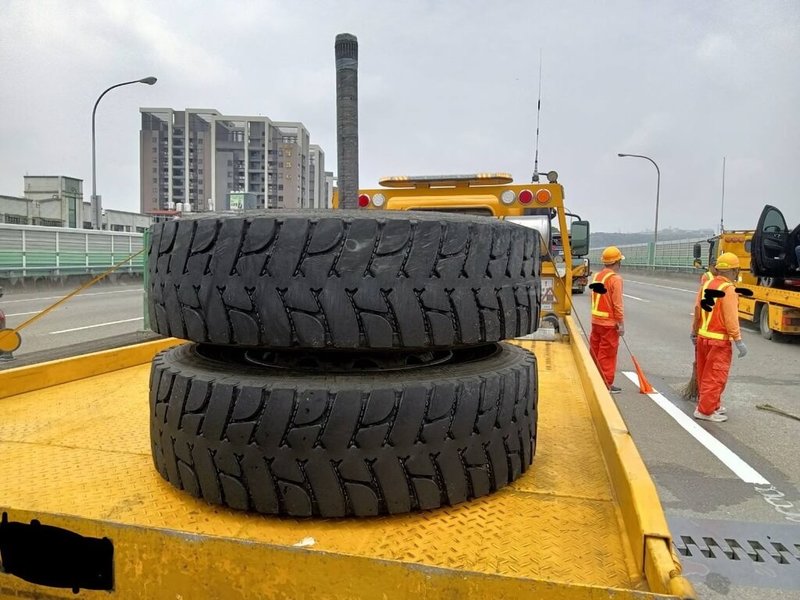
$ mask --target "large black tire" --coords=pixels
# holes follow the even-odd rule
[[[401,513],[455,504],[493,492],[521,475],[530,466],[535,451],[537,416],[536,358],[516,345],[500,344],[458,351],[462,359],[451,364],[360,375],[321,374],[253,367],[208,357],[221,349],[188,344],[159,353],[153,361],[150,398],[152,455],[158,472],[173,485],[211,503],[269,514],[336,517]]]
[[[253,347],[294,348],[443,348],[499,341],[535,332],[539,316],[539,266],[540,238],[537,231],[498,219],[437,213],[376,211],[313,211],[269,210],[234,216],[205,216],[154,224],[148,254],[149,283],[147,301],[151,327],[158,333],[196,342]]]

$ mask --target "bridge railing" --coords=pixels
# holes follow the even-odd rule
[[[618,246],[625,257],[624,266],[635,268],[650,268],[658,271],[679,272],[695,272],[696,270],[693,266],[695,243],[701,243],[701,256],[705,259],[708,255],[709,244],[706,239],[688,239],[653,243],[627,244]],[[592,264],[599,265],[602,248],[591,248],[589,257]]]
[[[88,230],[9,224],[0,224],[0,279],[48,278],[82,274],[98,274],[143,248],[143,237],[141,233]],[[145,258],[142,253],[117,271],[122,273],[142,274]]]

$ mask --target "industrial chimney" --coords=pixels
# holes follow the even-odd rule
[[[340,208],[358,208],[359,173],[358,168],[358,44],[356,36],[344,33],[336,35],[335,46],[337,90],[337,123],[338,195]]]

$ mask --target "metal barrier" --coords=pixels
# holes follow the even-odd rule
[[[97,274],[143,248],[143,235],[139,233],[103,231],[9,224],[0,224],[0,279],[59,278],[70,275]],[[143,273],[144,257],[140,255],[118,271],[130,274],[139,274]]]
[[[647,243],[618,245],[625,257],[624,266],[629,267],[649,268],[662,271],[679,272],[693,272],[697,270],[693,267],[694,253],[694,247],[696,243],[701,243],[701,256],[705,259],[708,255],[709,245],[706,238],[658,242],[655,246],[652,242]],[[594,264],[600,264],[600,256],[603,248],[592,248],[589,255],[590,261]]]

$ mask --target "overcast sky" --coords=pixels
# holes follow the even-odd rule
[[[800,1],[547,1],[430,1],[251,1],[161,2],[0,0],[0,194],[22,195],[23,174],[67,175],[84,179],[85,200],[91,193],[91,110],[98,95],[111,84],[152,75],[159,78],[155,86],[136,85],[114,90],[103,99],[97,112],[98,186],[105,208],[139,210],[139,107],[216,108],[224,114],[264,115],[276,120],[302,121],[325,152],[327,169],[336,171],[334,37],[342,31],[357,35],[359,42],[360,185],[372,188],[380,176],[488,171],[509,171],[517,182],[530,181],[533,168],[539,52],[544,56],[539,170],[558,170],[569,208],[591,221],[594,231],[652,231],[655,213],[656,171],[646,160],[616,157],[618,152],[648,155],[661,167],[659,228],[717,228],[720,220],[723,155],[727,157],[724,221],[726,228],[752,228],[765,202],[780,207],[792,225],[800,221]]]

